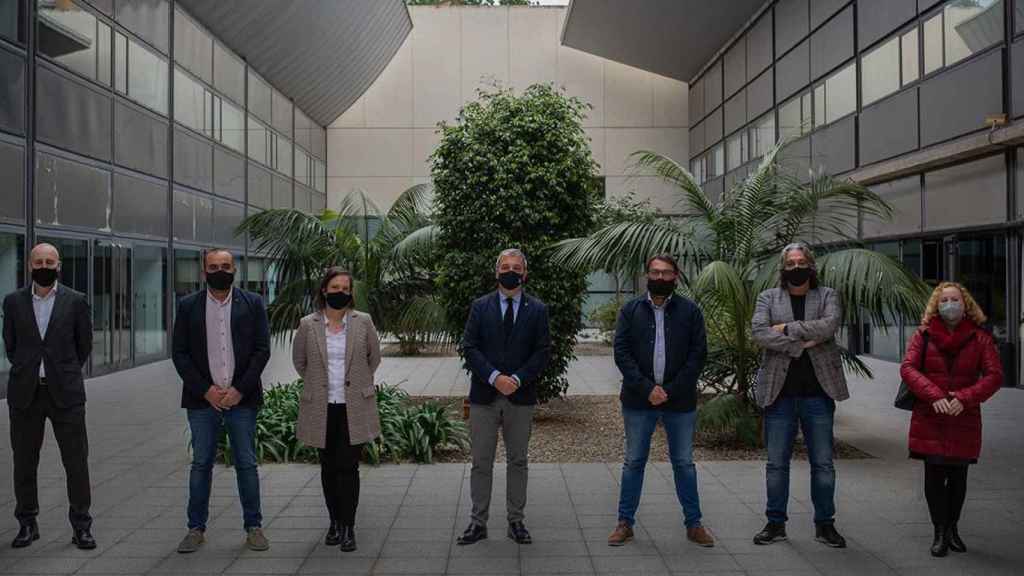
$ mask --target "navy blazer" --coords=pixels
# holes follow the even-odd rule
[[[666,346],[666,362],[663,386],[669,400],[655,408],[688,413],[696,408],[698,382],[707,354],[705,324],[701,310],[694,302],[675,293],[666,304],[664,326]],[[614,340],[614,359],[623,376],[620,398],[623,405],[637,409],[653,408],[648,399],[655,385],[654,378],[655,317],[653,305],[645,294],[624,305],[619,313]]]
[[[527,405],[537,404],[536,383],[549,361],[551,344],[548,313],[545,303],[523,292],[513,331],[508,343],[505,342],[499,292],[495,291],[473,301],[463,337],[462,348],[466,367],[471,373],[470,402],[477,404],[490,404],[501,394],[489,382],[490,375],[496,370],[503,374],[517,376],[520,381],[520,388],[507,398],[514,404]]]
[[[86,296],[62,284],[56,287],[55,299],[44,339],[40,336],[33,306],[32,283],[8,295],[3,300],[3,338],[8,359],[11,365],[8,378],[7,401],[13,409],[26,409],[32,404],[38,384],[40,363],[44,363],[48,391],[55,404],[62,409],[86,404],[86,397],[83,374],[83,367],[90,358],[93,341],[92,316]]]
[[[257,407],[262,404],[262,388],[261,375],[270,357],[269,323],[266,310],[260,295],[236,288],[232,288],[231,328],[235,367],[232,384],[242,395],[240,406]],[[207,292],[205,289],[184,297],[179,301],[173,330],[172,359],[177,371],[183,382],[181,407],[188,409],[202,409],[210,406],[203,396],[213,384],[209,366],[206,335],[206,306]]]

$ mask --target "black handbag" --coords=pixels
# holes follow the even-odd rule
[[[905,381],[901,381],[894,402],[895,407],[903,410],[912,411],[915,403],[917,399],[910,390]],[[922,335],[922,350],[919,370],[923,372],[925,368],[925,365],[929,340],[929,334],[926,329]]]

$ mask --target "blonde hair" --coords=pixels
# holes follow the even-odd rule
[[[947,288],[954,288],[960,291],[964,306],[964,316],[970,319],[976,324],[980,326],[984,324],[987,320],[986,316],[971,294],[965,287],[958,283],[954,282],[941,282],[933,291],[930,297],[921,320],[922,327],[926,327],[930,323],[932,319],[938,316],[938,306],[943,290]]]

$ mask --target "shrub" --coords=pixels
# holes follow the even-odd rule
[[[441,260],[437,286],[450,333],[460,338],[472,300],[495,289],[494,263],[500,248],[517,247],[525,252],[529,260],[527,291],[543,300],[548,306],[552,340],[551,359],[537,385],[541,402],[560,395],[567,389],[566,369],[574,356],[572,348],[581,325],[581,306],[587,290],[586,271],[555,264],[548,258],[547,249],[558,241],[588,234],[595,224],[597,171],[582,124],[588,105],[579,99],[570,97],[548,85],[532,85],[519,96],[506,89],[480,93],[479,99],[464,106],[453,125],[441,124],[441,142],[431,158],[435,197],[435,216]]]
[[[603,340],[607,343],[613,342],[618,314],[625,301],[620,295],[614,299],[604,303],[592,310],[588,317],[591,323],[599,329]]]
[[[740,396],[726,393],[718,395],[699,405],[697,419],[697,429],[703,437],[716,440],[715,444],[732,445],[747,448],[755,448],[761,446],[760,419],[755,409]]]
[[[420,463],[431,463],[435,452],[440,449],[464,448],[468,447],[468,433],[465,423],[455,414],[450,405],[432,401],[414,405],[406,392],[399,386],[377,385],[377,400],[383,435],[364,447],[364,459],[375,466],[385,461],[401,462],[411,460]],[[257,458],[260,463],[318,462],[318,449],[301,444],[295,435],[302,380],[267,388],[264,393],[264,404],[258,414],[256,428],[256,444]],[[219,441],[219,458],[229,466],[233,461],[227,431],[222,429]]]

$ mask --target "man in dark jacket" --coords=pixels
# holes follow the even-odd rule
[[[659,420],[663,423],[667,436],[677,495],[683,509],[688,540],[706,548],[714,545],[713,536],[702,526],[696,469],[692,457],[698,381],[707,353],[705,326],[702,314],[695,303],[674,293],[679,269],[674,257],[659,254],[647,262],[647,293],[625,304],[619,314],[614,341],[615,361],[623,376],[621,399],[626,439],[626,451],[622,474],[617,526],[608,539],[609,546],[620,546],[632,539],[635,514],[639,504],[652,435]]]
[[[493,478],[493,468],[499,427],[506,446],[507,462],[507,499],[508,537],[521,544],[530,544],[531,538],[523,522],[527,493],[528,463],[527,455],[534,407],[537,402],[536,382],[549,361],[550,343],[548,312],[543,302],[524,293],[522,286],[527,277],[527,263],[524,253],[510,248],[499,255],[495,270],[499,288],[473,302],[462,340],[463,351],[471,376],[470,403],[470,434],[472,447],[471,496],[473,505],[470,524],[458,541],[459,545],[472,544],[487,537],[487,525]]]
[[[261,374],[270,357],[268,319],[262,299],[257,295],[233,287],[235,268],[233,255],[225,250],[210,250],[204,256],[204,271],[207,288],[185,297],[179,303],[173,331],[172,358],[177,371],[183,382],[182,407],[187,410],[193,456],[189,481],[188,532],[177,549],[179,553],[195,552],[203,543],[208,513],[213,467],[222,426],[227,429],[243,512],[243,519],[248,549],[259,551],[268,549],[269,545],[261,529],[260,491],[255,449],[256,418],[262,399]]]
[[[18,548],[27,547],[40,538],[36,517],[39,512],[37,471],[44,435],[46,418],[50,420],[67,476],[67,491],[70,505],[69,518],[73,528],[73,542],[79,549],[94,549],[97,545],[91,533],[92,519],[89,512],[91,502],[85,408],[86,399],[82,368],[91,355],[93,338],[90,308],[85,296],[58,282],[61,257],[52,244],[41,243],[33,248],[30,255],[31,283],[6,297],[3,302],[3,338],[10,367],[7,400],[10,416],[10,433],[13,455],[15,514],[21,527],[11,546]]]

